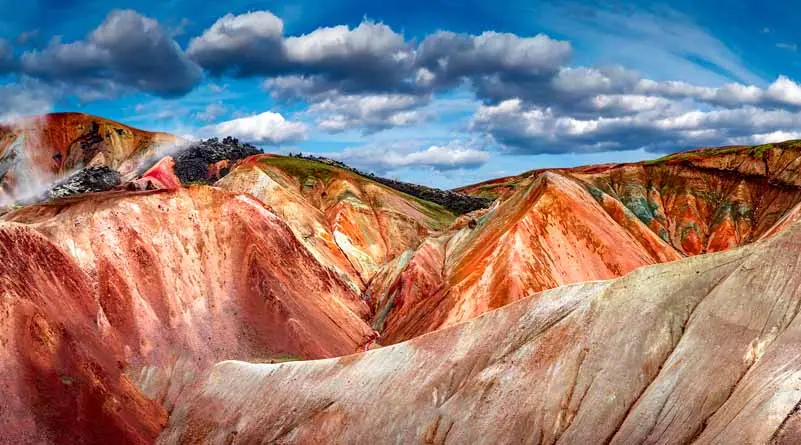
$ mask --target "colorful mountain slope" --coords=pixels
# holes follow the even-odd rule
[[[322,262],[346,278],[353,286],[362,290],[382,265],[406,250],[415,248],[429,235],[447,228],[456,217],[441,206],[402,193],[347,170],[311,160],[273,155],[260,155],[243,160],[226,176],[214,185],[232,191],[249,193],[264,202],[283,218],[302,242]]]
[[[21,120],[9,125],[0,125],[0,201],[29,196],[40,191],[49,184],[73,170],[88,166],[103,165],[119,170],[123,175],[133,172],[138,166],[138,160],[161,147],[176,143],[179,139],[171,135],[144,131],[105,119],[80,113],[55,113]]]
[[[396,273],[383,274],[371,283],[370,293],[377,308],[373,327],[383,327],[381,344],[398,342],[452,324],[467,320],[489,310],[503,306],[539,291],[581,281],[605,279],[621,276],[641,266],[680,259],[681,255],[635,219],[625,226],[615,221],[586,189],[570,179],[555,173],[548,172],[527,180],[510,197],[478,219],[474,228],[466,226],[446,237],[426,244],[408,257],[407,267],[387,266]]]
[[[93,443],[147,444],[153,442],[166,422],[167,414],[160,405],[141,394],[121,370],[123,353],[121,339],[116,332],[106,332],[95,317],[103,311],[97,302],[91,280],[66,253],[33,229],[18,224],[0,223],[0,372],[0,395],[3,401],[0,417],[1,442],[12,444],[71,443]]]
[[[306,359],[344,355],[367,347],[376,335],[364,320],[370,314],[367,304],[338,276],[319,264],[278,216],[251,197],[204,186],[195,186],[183,189],[133,193],[105,193],[24,208],[6,215],[4,219],[29,225],[66,251],[90,278],[91,290],[86,297],[100,305],[92,314],[103,333],[118,333],[119,349],[124,351],[119,364],[149,397],[169,402],[192,377],[217,361],[227,359],[266,360],[290,357]]]
[[[350,169],[313,159],[253,154],[253,147],[230,140],[207,140],[146,167],[141,158],[170,137],[150,134],[85,115],[65,114],[42,118],[39,125],[6,130],[0,137],[0,165],[6,189],[14,193],[28,167],[44,165],[47,179],[95,162],[128,172],[114,191],[80,195],[14,210],[0,217],[0,305],[8,316],[0,322],[4,409],[0,419],[17,442],[136,443],[151,443],[171,414],[163,443],[320,442],[403,442],[504,443],[530,439],[543,443],[731,442],[739,437],[780,442],[801,432],[796,383],[800,367],[793,353],[799,295],[795,255],[801,243],[800,143],[693,151],[643,163],[538,171],[465,188],[468,193],[498,198],[492,207],[458,217],[444,207],[411,196]],[[348,356],[335,360],[270,366],[218,360],[270,362]],[[347,355],[380,345],[391,345],[363,355]],[[698,381],[709,382],[710,391],[698,390]],[[214,186],[184,186],[197,180]]]
[[[621,276],[641,266],[675,260],[685,256],[719,251],[747,244],[783,228],[798,218],[796,207],[801,201],[801,181],[794,175],[801,162],[801,144],[791,142],[769,146],[725,148],[684,153],[645,163],[537,171],[515,177],[469,187],[461,191],[475,194],[499,193],[496,206],[476,219],[475,228],[465,227],[402,257],[403,265],[396,262],[386,265],[368,289],[374,308],[373,326],[382,330],[381,344],[395,343],[472,317],[546,289],[577,282]]]
[[[667,156],[656,160],[632,164],[606,165],[552,170],[578,181],[605,207],[625,207],[660,237],[686,255],[717,251],[755,241],[801,199],[801,140],[750,147],[728,147],[690,151]],[[478,196],[507,197],[529,178],[543,174],[541,170],[461,188],[460,191]],[[609,202],[615,199],[619,204]]]
[[[463,323],[403,343],[356,355],[319,361],[268,365],[230,361],[218,364],[205,382],[179,402],[159,443],[464,443],[621,444],[644,443],[796,443],[801,422],[799,415],[801,364],[796,346],[801,337],[801,266],[797,254],[801,247],[801,227],[797,223],[776,236],[744,248],[643,268],[617,280],[589,282],[550,290]]]

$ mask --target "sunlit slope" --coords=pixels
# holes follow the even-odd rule
[[[621,204],[660,237],[686,255],[718,251],[755,241],[774,225],[785,213],[801,200],[801,141],[789,141],[783,143],[746,147],[728,147],[690,151],[667,156],[656,160],[630,164],[596,166],[552,170],[579,182],[603,205],[615,213]],[[529,178],[541,175],[545,171],[533,171],[519,176],[499,179],[459,189],[469,194],[497,197],[503,199],[508,196]]]
[[[369,346],[376,335],[364,320],[369,314],[369,306],[340,277],[318,263],[277,215],[253,198],[202,185],[168,191],[129,193],[105,193],[21,209],[5,217],[40,232],[74,258],[74,262],[89,278],[91,294],[86,297],[98,305],[91,313],[98,327],[123,353],[117,357],[120,366],[149,397],[169,401],[182,384],[214,362],[225,359],[264,360],[291,358],[319,358],[348,354]]]
[[[488,313],[479,318],[402,343],[357,355],[320,361],[271,365],[225,362],[218,364],[206,382],[186,397],[174,411],[159,443],[222,443],[234,436],[237,442],[316,443],[555,443],[566,444],[699,443],[796,443],[801,422],[799,415],[801,364],[796,346],[801,336],[801,321],[797,316],[801,302],[800,227],[796,224],[774,237],[751,246],[640,269],[620,279],[571,285],[548,291]]]
[[[244,160],[216,185],[229,190],[249,193],[264,202],[283,218],[297,236],[321,261],[339,272],[357,287],[363,288],[381,266],[407,249],[414,248],[428,235],[446,229],[456,217],[441,206],[402,193],[347,170],[310,160],[273,155],[260,155]]]

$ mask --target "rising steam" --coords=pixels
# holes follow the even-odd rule
[[[34,154],[39,151],[30,149],[43,139],[37,136],[41,133],[41,125],[37,119],[29,119],[11,126],[16,134],[13,140],[0,155],[0,178],[3,182],[4,189],[0,195],[0,206],[9,206],[19,203],[30,202],[45,193],[56,181],[57,177],[43,165],[34,158]]]

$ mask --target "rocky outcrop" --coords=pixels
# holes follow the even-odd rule
[[[219,167],[219,163],[224,161],[233,162],[262,152],[252,145],[240,143],[236,138],[227,137],[221,140],[214,138],[196,142],[181,148],[173,157],[175,161],[175,173],[183,184],[194,183],[208,183],[226,174],[227,167]],[[216,170],[216,174],[212,175],[212,170]]]
[[[83,168],[57,184],[45,194],[46,199],[59,199],[78,194],[107,191],[121,184],[121,177],[120,172],[105,166]]]
[[[796,346],[801,335],[801,267],[797,253],[801,248],[801,226],[796,224],[774,237],[744,248],[643,268],[621,279],[578,284],[547,291],[469,321],[407,342],[352,356],[309,362],[266,365],[229,361],[218,364],[205,382],[179,402],[159,443],[187,443],[464,443],[621,444],[796,443],[801,419],[796,413],[801,399],[801,363]]]

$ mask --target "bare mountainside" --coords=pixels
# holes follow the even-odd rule
[[[464,188],[459,192],[492,198],[492,206],[464,214],[446,202],[433,203],[379,178],[324,160],[261,154],[256,148],[228,138],[186,143],[162,157],[152,139],[128,155],[93,158],[91,167],[69,175],[41,202],[7,208],[0,218],[0,300],[5,316],[0,320],[1,394],[8,407],[0,412],[1,431],[13,443],[314,443],[339,439],[344,443],[493,443],[531,441],[538,443],[731,443],[737,436],[789,444],[801,428],[796,419],[798,365],[792,352],[799,295],[796,274],[801,215],[800,144],[698,150],[642,163],[543,170]],[[79,114],[74,133],[83,135],[85,122],[101,119]],[[15,142],[15,154],[50,151]],[[14,174],[25,174],[26,164],[14,163]],[[438,202],[456,195],[436,192]]]
[[[176,407],[159,443],[321,443],[535,443],[545,444],[720,443],[797,443],[801,420],[796,413],[800,398],[801,363],[797,351],[801,325],[797,316],[801,301],[801,266],[797,254],[801,247],[801,226],[796,224],[775,237],[748,247],[645,268],[617,280],[588,282],[554,289],[491,312],[476,319],[402,343],[357,355],[311,362],[264,365],[230,361],[218,364],[201,386]]]

